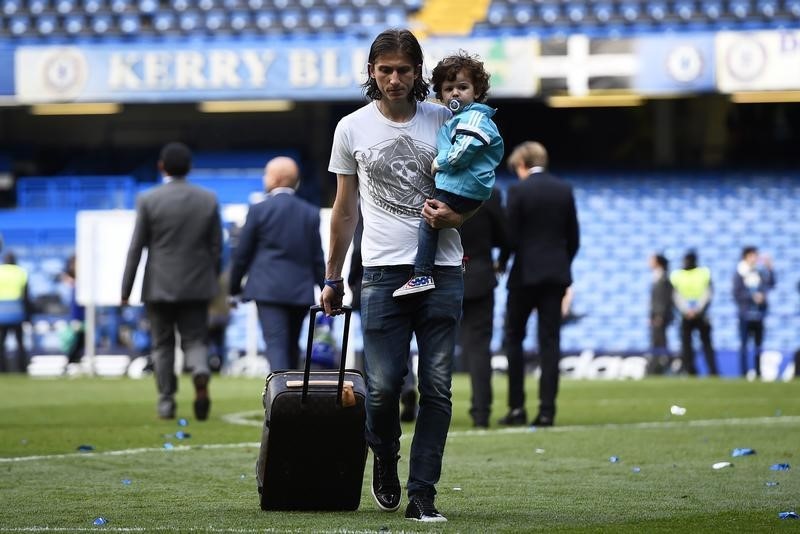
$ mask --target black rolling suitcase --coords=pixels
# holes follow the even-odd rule
[[[311,306],[305,370],[273,371],[267,378],[263,396],[265,415],[260,452],[256,467],[260,505],[262,510],[355,510],[359,507],[367,452],[365,437],[365,409],[366,389],[363,377],[358,371],[345,370],[345,365],[351,310],[346,306],[340,370],[310,371],[312,341],[316,315],[323,310],[320,306]]]

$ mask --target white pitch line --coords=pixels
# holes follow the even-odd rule
[[[148,529],[144,527],[116,527],[105,525],[98,527],[46,527],[48,526],[18,527],[8,528],[0,527],[0,532],[111,532],[146,532]],[[302,530],[265,528],[254,529],[236,528],[204,527],[193,527],[191,528],[180,528],[181,532],[194,532],[235,533],[247,534],[254,533],[276,533],[299,532],[306,532]],[[345,532],[374,532],[372,531],[346,531],[337,530],[328,532],[340,533]],[[319,531],[323,533],[327,531]]]
[[[18,457],[10,457],[0,458],[0,463],[8,463],[32,461],[56,459],[110,456],[117,456],[132,455],[151,452],[172,453],[192,450],[213,449],[224,449],[254,447],[260,447],[260,442],[253,442],[251,443],[215,444],[193,445],[176,445],[170,449],[166,449],[161,447],[126,449],[121,450],[94,452],[84,452]]]
[[[800,416],[781,416],[775,417],[735,418],[699,420],[650,422],[591,425],[556,426],[547,428],[517,427],[489,430],[449,431],[448,439],[454,438],[480,436],[490,436],[502,434],[517,434],[537,432],[567,432],[630,429],[657,429],[691,427],[704,427],[748,425],[800,424]],[[208,449],[227,449],[259,447],[259,442],[194,445],[176,445],[172,449],[158,448],[139,448],[110,451],[29,456],[0,458],[0,463],[11,463],[70,458],[132,455],[153,452],[169,453]],[[221,417],[228,423],[254,426],[261,426],[262,422],[249,420],[246,416],[261,412],[241,412]],[[408,439],[414,433],[406,433],[400,439]]]

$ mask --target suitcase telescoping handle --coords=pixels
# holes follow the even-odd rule
[[[309,314],[308,340],[307,344],[301,402],[304,404],[307,398],[310,376],[312,347],[316,317],[317,313],[324,311],[321,305],[314,305],[310,307]],[[345,316],[345,321],[342,339],[342,346],[341,351],[336,400],[337,404],[341,405],[344,384],[345,368],[349,331],[350,322],[352,310],[351,306],[341,306]]]

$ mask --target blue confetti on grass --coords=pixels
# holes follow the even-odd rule
[[[782,519],[800,519],[800,517],[796,512],[792,511],[787,511],[789,512],[780,512],[779,514],[779,518]]]
[[[735,448],[732,452],[732,457],[738,457],[751,455],[755,455],[756,453],[757,452],[753,449],[749,448]]]
[[[84,444],[77,446],[77,450],[80,452],[90,452],[95,450],[95,447],[91,445]]]
[[[102,526],[108,524],[108,520],[106,518],[102,517],[98,517],[93,520],[93,525],[96,526]]]
[[[790,464],[786,463],[778,463],[771,466],[770,465],[770,470],[777,471],[786,471],[790,470]]]

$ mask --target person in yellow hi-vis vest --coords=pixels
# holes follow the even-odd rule
[[[699,333],[706,362],[710,376],[718,376],[715,352],[712,344],[711,333],[712,327],[707,313],[713,296],[711,273],[707,267],[698,266],[698,259],[695,250],[690,250],[685,254],[683,262],[683,269],[674,270],[669,277],[674,290],[674,302],[681,316],[680,332],[681,336],[681,354],[683,370],[690,375],[696,375],[695,356],[692,336],[696,329]]]
[[[4,257],[4,264],[0,265],[0,372],[6,372],[6,354],[5,341],[9,330],[13,330],[16,338],[17,347],[16,351],[17,361],[17,371],[26,372],[28,361],[28,354],[24,344],[23,333],[23,323],[29,320],[28,275],[24,269],[16,264],[16,257],[13,252],[8,251]]]

